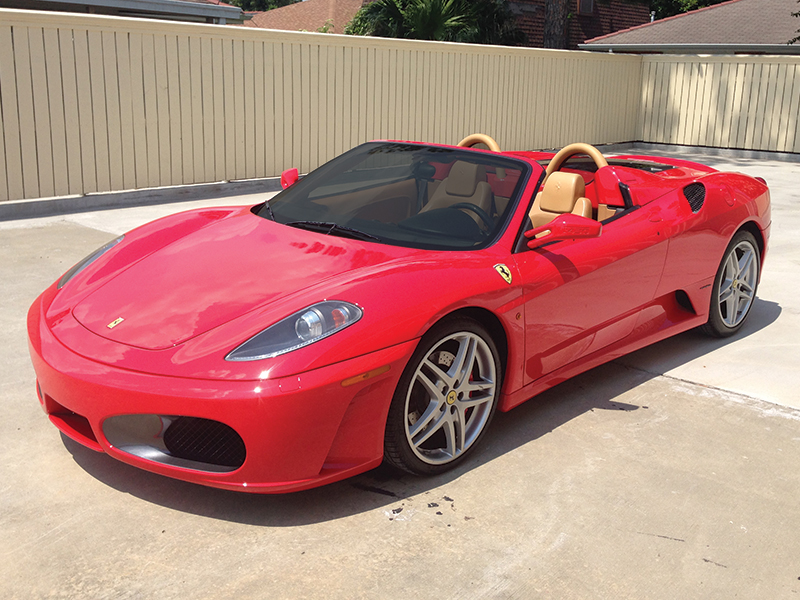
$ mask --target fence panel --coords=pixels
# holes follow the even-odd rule
[[[636,137],[640,98],[628,90],[640,88],[640,58],[540,50],[377,39],[312,33],[265,31],[232,27],[0,9],[0,200],[7,200],[270,176],[294,166],[306,172],[360,142],[378,138],[411,139],[453,144],[474,131],[489,133],[505,148],[514,150],[558,146],[577,140],[595,143],[630,141]]]
[[[641,100],[642,107],[637,138],[645,142],[708,146],[799,153],[798,105],[800,70],[800,58],[792,56],[690,56],[646,55],[642,59],[643,74]]]

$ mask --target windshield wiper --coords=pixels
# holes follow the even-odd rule
[[[271,220],[276,221],[276,220],[268,200],[266,201],[265,202],[265,206],[270,216]]]
[[[375,241],[382,242],[381,238],[362,231],[341,225],[334,222],[304,221],[292,221],[286,223],[286,225],[312,231],[323,233],[329,235],[336,235],[343,237],[367,241]]]

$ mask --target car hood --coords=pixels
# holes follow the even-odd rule
[[[417,251],[322,235],[284,226],[245,212],[195,231],[148,255],[100,286],[74,307],[73,315],[82,325],[97,335],[127,345],[149,350],[159,350],[175,346],[255,309],[297,294],[312,285],[346,272],[373,267]]]

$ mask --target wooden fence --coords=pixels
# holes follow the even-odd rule
[[[0,201],[273,176],[292,166],[306,172],[358,143],[372,139],[403,139],[455,143],[473,131],[491,134],[504,149],[559,147],[570,142],[609,143],[639,140],[800,152],[797,117],[800,80],[798,59],[706,59],[634,56],[407,41],[94,16],[0,9]]]
[[[800,153],[800,58],[795,56],[730,57],[676,56],[644,56],[642,75],[642,101],[638,139],[646,142]]]
[[[491,133],[505,149],[557,146],[579,138],[591,142],[624,141],[635,137],[639,97],[640,59],[551,51],[358,38],[325,34],[264,31],[227,26],[197,25],[106,17],[0,10],[0,131],[0,200],[51,196],[271,176],[293,166],[306,172],[358,143],[377,138],[405,139],[452,143],[475,131]]]

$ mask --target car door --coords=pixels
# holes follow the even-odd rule
[[[604,225],[600,238],[560,241],[532,250],[523,251],[515,255],[515,262],[523,283],[525,331],[525,384],[622,339],[633,331],[640,310],[654,298],[665,261],[667,246],[661,223],[660,207],[655,203],[642,207],[633,207]]]

